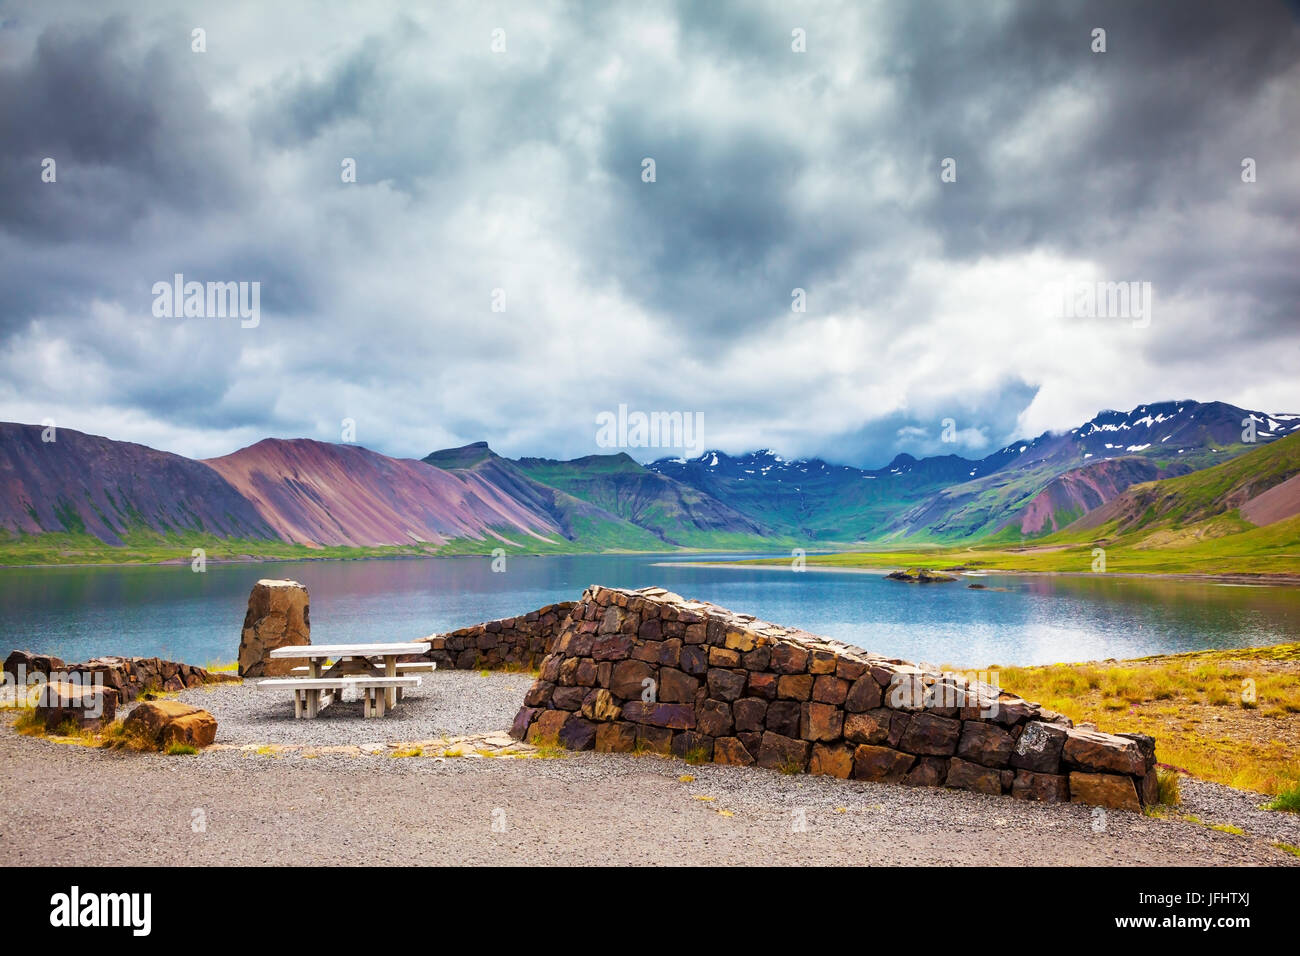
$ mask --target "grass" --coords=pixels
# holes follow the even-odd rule
[[[1272,801],[1265,805],[1265,809],[1296,813],[1300,812],[1300,783],[1279,792]]]
[[[410,758],[423,756],[423,749],[420,745],[407,748],[400,748],[391,752],[389,756],[393,758]]]
[[[175,741],[167,745],[165,752],[168,756],[187,755],[196,755],[199,750],[192,745]]]
[[[711,761],[711,757],[708,751],[702,747],[688,749],[684,755],[685,762],[692,765],[697,765],[707,763]]]
[[[1272,795],[1294,804],[1300,781],[1300,642],[1252,649],[1205,651],[1111,663],[1090,663],[997,668],[999,686],[1072,718],[1076,723],[1092,722],[1109,732],[1143,732],[1157,738],[1157,757],[1163,765],[1215,782]],[[1252,680],[1256,707],[1243,707],[1243,689]]]
[[[1161,806],[1178,806],[1181,802],[1179,774],[1175,771],[1161,768],[1157,770],[1157,796],[1156,803]]]
[[[1300,847],[1283,842],[1277,842],[1272,845],[1282,851],[1294,856],[1300,857]]]

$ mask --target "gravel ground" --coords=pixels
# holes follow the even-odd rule
[[[807,864],[1199,865],[1300,864],[1269,844],[1278,839],[1300,845],[1300,823],[1295,816],[1255,810],[1260,797],[1193,781],[1183,786],[1188,811],[1209,822],[1236,822],[1248,832],[1242,837],[1178,819],[1159,819],[1074,805],[1048,806],[958,791],[918,789],[712,765],[694,767],[670,758],[584,753],[550,759],[409,757],[324,752],[312,759],[297,751],[213,750],[189,757],[116,753],[21,737],[0,725],[0,864],[357,864],[371,857],[395,864]],[[436,725],[467,732],[501,729],[519,698],[502,699],[511,675],[443,674],[421,722],[417,703],[409,709],[410,734],[395,721],[277,721],[273,729],[289,734],[335,731],[324,743],[374,741],[376,724],[396,737],[421,737]],[[211,703],[232,743],[241,735],[267,741],[266,724],[254,724],[257,701],[226,688],[191,695]],[[500,714],[475,716],[469,698],[476,694]]]
[[[421,687],[407,693],[401,702],[382,719],[364,719],[360,701],[342,701],[325,708],[315,720],[294,719],[292,695],[286,691],[257,691],[253,683],[209,685],[177,694],[179,700],[207,709],[218,721],[217,743],[235,745],[258,744],[301,745],[368,745],[378,742],[422,739],[442,736],[487,733],[509,728],[532,679],[529,675],[448,670],[425,676]]]

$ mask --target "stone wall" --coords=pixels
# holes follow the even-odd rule
[[[80,663],[68,664],[56,657],[15,650],[9,654],[4,663],[4,671],[8,680],[27,685],[33,675],[40,674],[45,679],[59,681],[61,677],[69,677],[81,687],[93,687],[101,679],[103,687],[116,691],[116,701],[123,703],[132,701],[145,691],[178,691],[205,684],[239,680],[233,674],[213,673],[192,665],[157,658],[131,657],[101,657]]]
[[[513,725],[511,735],[535,743],[557,743],[570,749],[615,752],[643,750],[702,760],[873,781],[956,788],[1046,802],[1074,801],[1135,810],[1155,799],[1155,740],[1142,735],[1112,735],[1075,727],[1070,720],[989,684],[922,668],[654,588],[632,591],[593,586],[584,593],[555,639]]]
[[[532,670],[538,666],[563,626],[576,601],[551,604],[519,616],[483,623],[420,639],[430,644],[430,650],[423,658],[437,662],[439,667],[458,669],[492,669],[510,667]]]

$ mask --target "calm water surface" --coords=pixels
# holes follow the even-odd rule
[[[505,573],[492,573],[488,557],[212,565],[203,574],[188,567],[0,569],[0,655],[15,647],[52,653],[74,662],[101,654],[158,655],[200,664],[235,659],[249,589],[259,577],[291,578],[309,587],[314,643],[407,639],[526,611],[555,600],[574,599],[591,583],[628,587],[654,585],[905,659],[966,666],[1085,660],[1294,641],[1300,633],[1300,589],[1231,586],[1112,577],[981,577],[978,582],[1008,590],[970,590],[963,583],[909,587],[871,574],[684,566],[685,557],[643,556],[511,557]]]

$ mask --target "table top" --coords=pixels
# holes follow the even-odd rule
[[[330,658],[356,656],[388,656],[426,653],[431,646],[425,642],[394,642],[390,643],[356,644],[302,645],[286,646],[271,650],[269,656],[274,659],[323,658]]]

